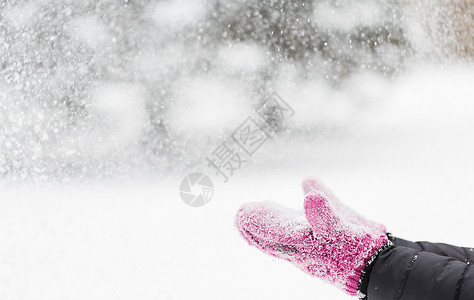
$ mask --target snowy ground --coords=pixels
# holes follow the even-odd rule
[[[332,287],[306,275],[288,263],[265,255],[247,245],[239,236],[233,225],[234,212],[244,202],[270,199],[291,207],[301,207],[302,194],[299,184],[304,175],[317,174],[348,204],[372,218],[386,224],[391,232],[406,239],[440,241],[462,245],[474,245],[474,238],[471,232],[474,184],[474,141],[473,70],[464,68],[439,68],[424,67],[407,73],[395,82],[374,90],[375,96],[385,95],[383,104],[371,108],[355,122],[350,137],[321,141],[300,140],[290,143],[278,140],[266,145],[239,173],[226,184],[217,181],[214,199],[202,208],[189,208],[179,199],[178,187],[181,176],[157,182],[137,182],[99,183],[87,186],[64,186],[60,188],[3,188],[0,199],[0,299],[48,299],[264,299],[351,299]]]

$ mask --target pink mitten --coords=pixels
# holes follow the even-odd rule
[[[387,234],[385,226],[365,218],[359,214],[351,208],[343,204],[335,195],[321,180],[314,178],[308,178],[303,181],[302,185],[303,189],[305,195],[310,192],[315,190],[324,192],[327,196],[331,204],[338,213],[340,215],[344,216],[345,220],[355,225],[363,226],[367,227],[369,231],[375,234]]]
[[[365,228],[348,222],[335,209],[324,193],[320,191],[312,191],[305,197],[304,208],[306,218],[294,211],[283,208],[267,202],[245,204],[238,212],[236,218],[236,225],[244,238],[248,243],[273,256],[287,260],[309,274],[323,279],[335,285],[349,295],[357,295],[357,290],[363,269],[367,264],[388,241],[385,234],[378,235],[370,232]]]

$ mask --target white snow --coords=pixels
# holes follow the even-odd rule
[[[93,16],[88,16],[74,19],[69,23],[68,29],[71,35],[87,44],[90,48],[96,49],[107,44],[112,44],[112,38],[105,25],[97,18]]]
[[[230,130],[239,126],[248,116],[252,112],[248,92],[240,86],[238,81],[224,79],[220,76],[205,76],[196,78],[186,78],[179,82],[176,88],[178,95],[176,101],[172,106],[169,113],[170,126],[173,131],[179,133],[187,133],[193,136],[217,136],[224,130]]]
[[[189,1],[183,0],[167,0],[163,1],[156,3],[152,11],[152,19],[158,26],[176,28],[183,27],[187,25],[193,24],[205,16],[206,11],[205,9],[204,2],[200,0],[193,0]]]
[[[365,1],[363,2],[351,0],[345,0],[341,1],[318,1],[314,6],[314,12],[311,20],[323,28],[329,28],[333,29],[336,28],[340,30],[347,30],[359,26],[370,26],[382,24],[385,18],[384,13],[380,6],[381,2],[377,1]]]
[[[105,83],[94,91],[93,102],[94,110],[99,114],[102,124],[106,129],[102,138],[105,146],[114,147],[123,147],[127,145],[138,141],[142,132],[142,130],[147,120],[147,116],[145,106],[145,89],[138,84],[125,83],[119,84]],[[111,150],[104,146],[106,154]]]
[[[237,44],[233,44],[226,46],[224,46],[219,49],[218,58],[219,62],[225,70],[227,70],[232,73],[238,73],[255,72],[261,70],[266,64],[266,56],[264,52],[257,44],[241,43]]]
[[[41,7],[42,1],[37,1],[35,2],[27,3],[19,5],[14,6],[2,12],[2,16],[11,24],[17,29],[21,29],[21,28],[26,26],[35,19],[36,14]]]

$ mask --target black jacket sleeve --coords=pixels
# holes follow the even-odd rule
[[[421,250],[398,245],[382,251],[377,258],[370,273],[367,295],[368,300],[452,300],[470,300],[474,299],[474,272],[470,261],[463,262],[456,258],[436,254]],[[439,247],[444,248],[439,243]]]
[[[428,252],[436,254],[443,256],[455,258],[460,261],[466,263],[469,261],[474,263],[474,249],[465,247],[459,247],[442,243],[418,242],[413,242],[409,241],[389,235],[390,240],[397,246],[402,246],[410,248],[421,251]]]

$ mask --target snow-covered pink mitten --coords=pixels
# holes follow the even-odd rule
[[[304,202],[305,219],[296,212],[268,202],[244,204],[238,212],[235,223],[241,234],[248,243],[273,256],[287,260],[311,275],[327,281],[350,295],[357,295],[359,281],[368,262],[373,261],[379,251],[390,243],[385,234],[377,235],[369,232],[364,228],[348,222],[339,215],[326,195],[320,191],[313,191],[306,195]]]
[[[343,204],[333,192],[333,191],[326,186],[324,184],[321,180],[314,178],[308,178],[303,181],[302,185],[303,189],[305,195],[310,192],[315,190],[324,192],[327,196],[331,204],[338,213],[343,216],[345,220],[353,224],[367,227],[369,231],[375,234],[388,234],[385,226],[381,224],[365,218],[359,214],[355,210]]]

